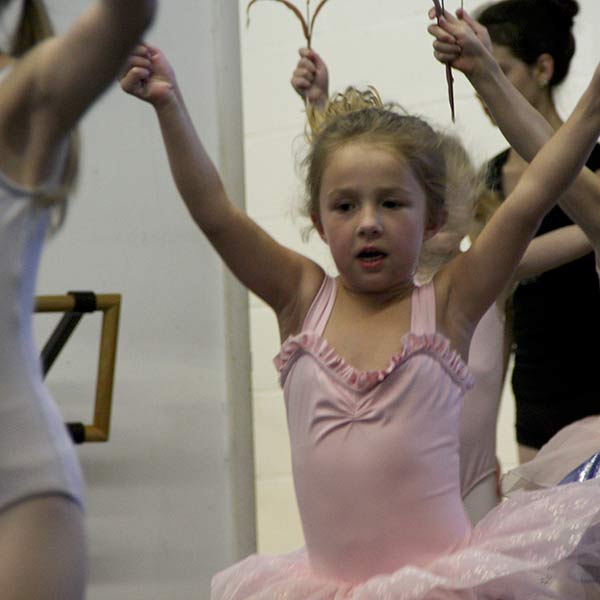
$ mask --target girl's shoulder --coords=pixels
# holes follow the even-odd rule
[[[20,58],[14,58],[4,55],[0,55],[0,99],[5,105],[9,103],[14,104],[17,98],[21,104],[29,105],[40,100],[41,80],[45,65],[54,52],[59,42],[59,38],[51,37],[42,41]],[[47,72],[45,77],[51,77],[53,73]]]
[[[463,302],[458,300],[457,287],[460,287],[460,272],[466,268],[464,264],[466,253],[461,253],[453,258],[436,273],[432,281],[435,301],[436,328],[446,338],[466,361],[468,354],[468,349],[471,337],[477,323],[466,317],[467,313],[463,310]]]
[[[279,313],[278,318],[281,341],[285,340],[290,336],[300,332],[305,319],[317,295],[323,284],[324,280],[328,277],[323,269],[315,262],[305,257],[302,267],[302,275],[297,295],[295,294],[293,301]]]

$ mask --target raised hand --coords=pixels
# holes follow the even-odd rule
[[[296,92],[300,95],[303,100],[314,106],[323,107],[328,99],[328,73],[327,66],[318,54],[311,49],[303,48],[299,50],[300,58],[294,71],[292,76],[291,83]]]
[[[458,9],[455,17],[446,10],[439,23],[432,23],[428,28],[428,33],[435,38],[433,45],[435,58],[442,63],[449,64],[469,77],[476,75],[485,69],[487,62],[491,56],[492,44],[487,29],[476,21],[463,9]],[[429,18],[435,19],[435,9],[430,9]]]
[[[167,102],[176,91],[176,82],[175,73],[163,54],[159,49],[148,44],[140,44],[128,57],[120,82],[122,89],[126,92],[157,107],[161,104]]]

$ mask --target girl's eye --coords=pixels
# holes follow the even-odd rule
[[[387,199],[382,202],[382,206],[385,208],[394,209],[399,208],[403,205],[402,204],[399,200],[391,198]]]
[[[348,201],[340,201],[335,204],[335,210],[339,212],[349,212],[352,208],[352,203]]]

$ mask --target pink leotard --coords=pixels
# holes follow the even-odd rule
[[[553,598],[576,600],[600,597],[600,588],[593,580],[600,567],[600,480],[591,480],[530,492],[519,491],[494,508],[471,529],[459,494],[458,437],[461,396],[473,381],[463,361],[435,329],[435,295],[431,283],[413,291],[411,329],[399,342],[400,349],[384,370],[360,372],[343,360],[322,336],[335,302],[336,280],[326,277],[309,311],[300,333],[287,339],[275,361],[280,373],[286,402],[296,491],[307,547],[282,556],[253,555],[215,575],[211,583],[211,600],[334,600],[365,600],[502,599],[525,600]]]
[[[321,338],[335,301],[337,281],[326,276],[306,318],[301,333],[287,340],[275,361],[280,371],[287,409],[296,492],[310,562],[315,572],[331,578],[359,582],[379,573],[391,573],[406,564],[423,565],[438,556],[451,553],[467,544],[472,529],[461,502],[459,483],[458,431],[461,397],[472,381],[465,364],[445,338],[435,332],[435,297],[432,283],[414,290],[412,297],[411,332],[403,337],[400,352],[393,356],[386,370],[360,372],[349,365]]]
[[[475,329],[470,347],[468,364],[475,381],[474,388],[465,394],[461,415],[459,452],[460,456],[460,468],[461,490],[463,498],[469,494],[476,485],[496,471],[496,432],[498,413],[504,380],[505,359],[504,354],[504,337],[505,319],[497,305],[493,304],[483,316]]]

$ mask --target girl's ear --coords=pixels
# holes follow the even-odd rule
[[[311,212],[310,217],[313,224],[320,237],[324,243],[328,243],[325,235],[323,227],[318,214],[314,212]]]
[[[446,209],[438,210],[435,216],[430,216],[427,221],[424,232],[423,238],[425,241],[430,239],[442,229],[446,223],[448,217],[448,213]]]
[[[553,76],[554,72],[554,60],[552,56],[546,52],[537,57],[534,67],[534,70],[537,84],[541,89],[547,87]]]

